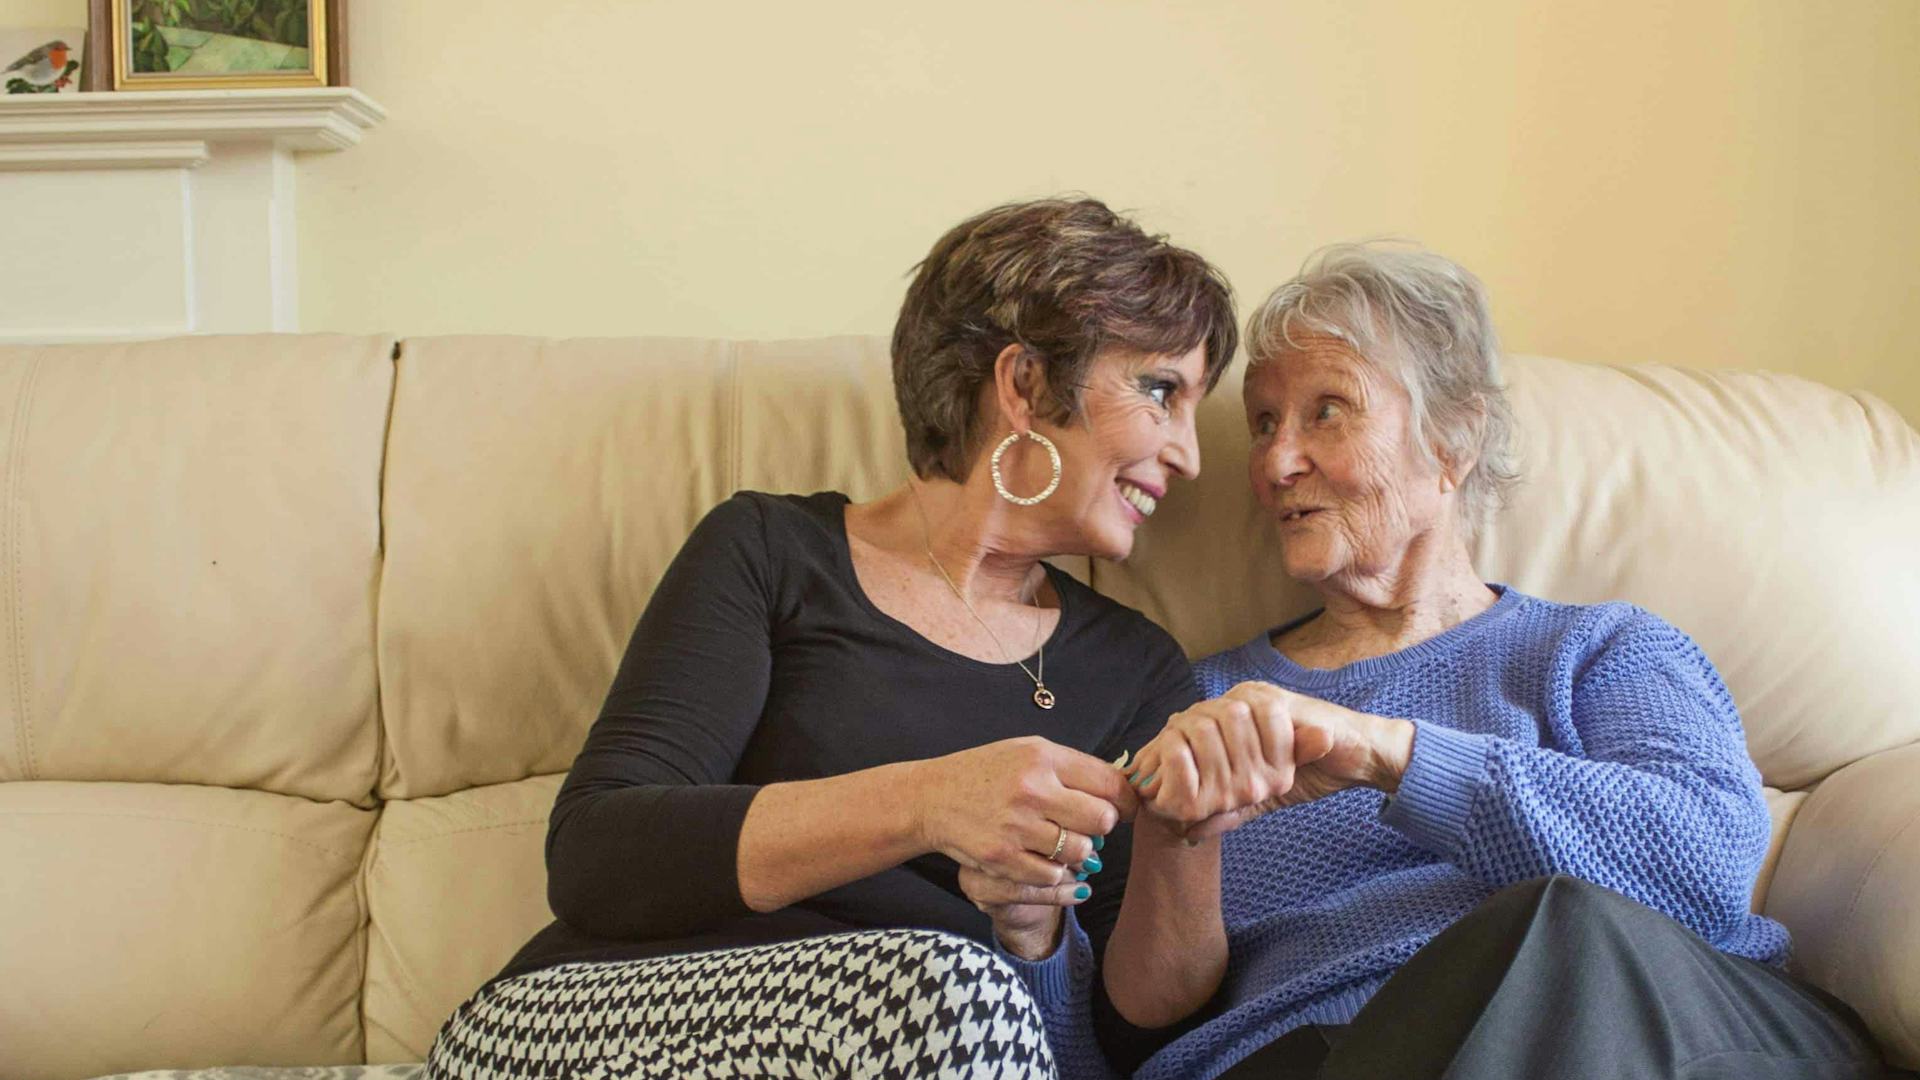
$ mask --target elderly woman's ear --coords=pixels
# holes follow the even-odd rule
[[[1466,437],[1456,447],[1434,446],[1434,455],[1440,466],[1442,493],[1452,493],[1459,490],[1478,463],[1477,448],[1481,446],[1489,417],[1487,401],[1484,395],[1476,393],[1468,407],[1471,413],[1465,426]]]

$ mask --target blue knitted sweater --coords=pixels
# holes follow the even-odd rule
[[[1624,604],[1565,606],[1494,586],[1501,596],[1489,610],[1411,648],[1332,670],[1305,669],[1273,650],[1267,633],[1195,665],[1203,695],[1216,697],[1241,681],[1263,680],[1357,710],[1413,720],[1417,729],[1409,768],[1394,799],[1361,787],[1269,814],[1232,832],[1223,841],[1223,905],[1231,958],[1210,1019],[1157,1052],[1135,1075],[1143,1080],[1210,1078],[1296,1026],[1348,1022],[1396,969],[1432,938],[1501,887],[1548,874],[1570,874],[1613,889],[1671,916],[1726,952],[1776,964],[1785,960],[1789,939],[1782,925],[1749,912],[1749,896],[1769,843],[1770,820],[1732,698],[1708,659],[1687,635],[1643,609]],[[1112,1075],[1092,1035],[1089,1001],[1093,962],[1084,934],[1071,923],[1056,957],[1015,966],[1041,1003],[1058,1065],[1066,1078]]]

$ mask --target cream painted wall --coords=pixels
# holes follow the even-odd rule
[[[0,0],[0,27],[58,27],[85,26],[87,22],[87,0]]]
[[[353,152],[305,158],[299,179],[303,324],[309,329],[770,337],[887,330],[909,269],[940,231],[965,214],[1007,198],[1086,189],[1217,260],[1250,305],[1323,242],[1379,233],[1416,237],[1486,277],[1510,348],[1573,358],[1775,368],[1878,392],[1920,420],[1920,2],[1913,0],[1557,0],[1246,2],[991,0],[943,6],[860,0],[813,4],[557,0],[540,4],[443,0],[353,0],[353,81],[390,109],[390,119]],[[0,24],[79,11],[76,0],[3,0]]]

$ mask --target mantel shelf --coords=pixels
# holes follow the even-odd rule
[[[340,151],[359,144],[363,133],[385,118],[385,109],[353,88],[317,88],[88,93],[0,96],[0,171],[129,167],[191,167],[208,159],[208,143],[265,142],[289,151]]]
[[[386,115],[383,107],[352,88],[279,88],[0,96],[0,200],[12,241],[24,250],[62,253],[36,262],[33,272],[14,274],[0,294],[0,343],[90,341],[200,333],[298,332],[296,182],[304,154],[352,149]]]

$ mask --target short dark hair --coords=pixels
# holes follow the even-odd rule
[[[1001,351],[1017,343],[1044,366],[1048,390],[1041,415],[1062,424],[1077,414],[1086,373],[1097,353],[1114,346],[1149,355],[1179,354],[1205,345],[1205,390],[1212,391],[1238,346],[1231,288],[1223,275],[1198,254],[1166,242],[1092,198],[1058,198],[1002,205],[969,218],[944,234],[917,268],[894,329],[891,350],[894,384],[911,466],[917,476],[966,480],[983,434],[976,401]]]

